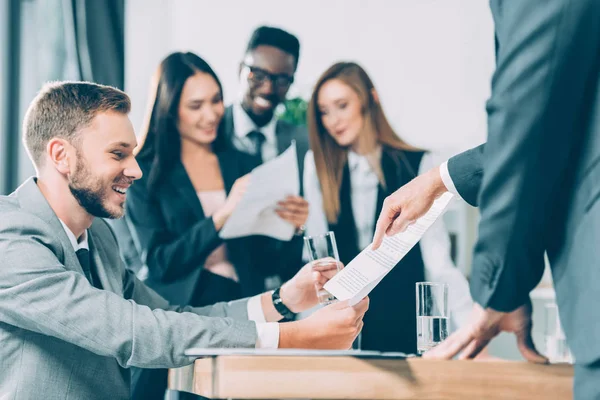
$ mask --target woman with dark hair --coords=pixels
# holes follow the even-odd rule
[[[200,306],[252,296],[264,291],[265,277],[274,275],[284,262],[285,258],[280,249],[275,255],[275,240],[261,236],[254,236],[222,241],[218,233],[239,203],[249,183],[249,173],[259,163],[256,158],[225,147],[221,123],[224,112],[222,87],[215,73],[207,63],[195,54],[178,52],[170,55],[163,60],[153,78],[152,92],[137,158],[144,175],[129,191],[126,214],[140,247],[143,260],[148,269],[146,283],[173,304]],[[309,210],[295,208],[289,198],[280,203],[279,216],[295,225],[304,225]],[[133,398],[162,398],[163,393],[156,393],[156,376],[146,379],[142,376],[134,386]],[[166,384],[166,371],[161,371],[160,379]],[[146,390],[145,385],[151,385],[153,390]]]
[[[385,116],[372,81],[362,67],[352,62],[340,62],[330,67],[318,80],[309,103],[307,119],[311,149],[305,159],[304,180],[305,196],[311,207],[307,224],[307,235],[315,235],[330,230],[335,232],[341,262],[347,264],[361,251],[370,245],[374,233],[376,217],[380,212],[384,198],[417,175],[425,153],[409,145],[397,136]],[[450,258],[450,242],[442,221],[438,221],[421,240],[378,285],[370,294],[371,304],[369,312],[365,315],[361,346],[363,350],[398,351],[409,353],[416,352],[415,282],[427,280],[450,283],[450,296],[451,322],[456,326],[465,322],[472,305],[467,282]]]

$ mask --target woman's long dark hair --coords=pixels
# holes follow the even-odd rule
[[[213,76],[222,94],[222,86],[217,76],[209,64],[200,57],[192,53],[175,52],[169,55],[160,64],[153,77],[151,87],[147,112],[145,118],[137,156],[138,160],[147,162],[151,164],[148,179],[148,188],[150,193],[154,193],[154,189],[159,185],[161,180],[174,164],[180,160],[181,138],[177,127],[178,109],[183,88],[187,79],[199,72],[206,73]],[[219,124],[216,138],[212,145],[213,151],[217,152],[225,148],[225,138],[223,132],[223,124]]]

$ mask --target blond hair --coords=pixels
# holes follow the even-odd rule
[[[314,160],[323,198],[323,203],[326,216],[329,223],[337,223],[340,210],[340,203],[339,194],[342,182],[343,168],[347,161],[347,149],[340,146],[327,132],[322,123],[318,102],[318,93],[323,84],[333,79],[338,79],[350,87],[357,93],[362,105],[363,114],[365,121],[364,128],[366,132],[360,133],[375,135],[378,143],[395,149],[416,151],[417,149],[409,145],[397,136],[388,121],[379,102],[374,95],[374,85],[364,69],[354,62],[338,62],[325,71],[317,81],[308,105],[307,118],[310,146],[314,154]]]
[[[42,165],[47,144],[52,138],[59,137],[76,144],[79,132],[84,128],[90,125],[94,117],[100,113],[110,111],[126,114],[130,112],[131,104],[128,95],[118,89],[111,87],[88,82],[51,82],[44,85],[40,91],[30,104],[25,116],[23,124],[23,142],[34,165],[39,169]]]

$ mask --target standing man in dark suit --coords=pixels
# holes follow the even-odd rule
[[[597,0],[550,0],[542,2],[491,1],[498,43],[497,67],[492,84],[492,95],[487,105],[489,130],[487,143],[450,159],[448,163],[421,176],[399,190],[387,199],[378,223],[374,246],[378,246],[384,234],[395,234],[425,212],[436,197],[446,190],[454,191],[470,203],[481,208],[479,236],[474,255],[471,290],[475,304],[470,325],[464,327],[426,355],[433,358],[449,358],[462,351],[461,358],[472,358],[500,331],[515,332],[520,351],[529,361],[542,362],[547,361],[535,351],[531,337],[531,310],[529,292],[539,283],[544,267],[543,256],[546,251],[551,264],[562,325],[575,358],[575,398],[580,399],[600,399],[600,297],[597,292],[600,279],[600,94],[600,4]]]
[[[302,183],[304,158],[309,146],[306,125],[296,126],[285,121],[277,120],[274,109],[285,100],[288,90],[293,82],[299,59],[300,44],[297,37],[281,29],[262,25],[254,31],[250,39],[239,69],[240,79],[240,100],[227,107],[223,119],[224,128],[229,144],[240,151],[256,156],[260,163],[269,161],[284,152],[295,140],[298,160],[299,180]],[[290,242],[278,244],[288,258],[284,262],[285,268],[281,271],[275,271],[265,280],[265,289],[275,288],[284,280],[292,275],[301,266],[302,238],[306,218],[298,219],[296,235]],[[279,211],[291,217],[295,214],[304,215],[309,204],[300,196],[289,196],[287,206]]]

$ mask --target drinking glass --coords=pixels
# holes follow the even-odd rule
[[[426,282],[418,282],[416,285],[416,307],[417,329],[417,351],[421,354],[434,347],[446,339],[448,335],[448,285],[444,283]]]

